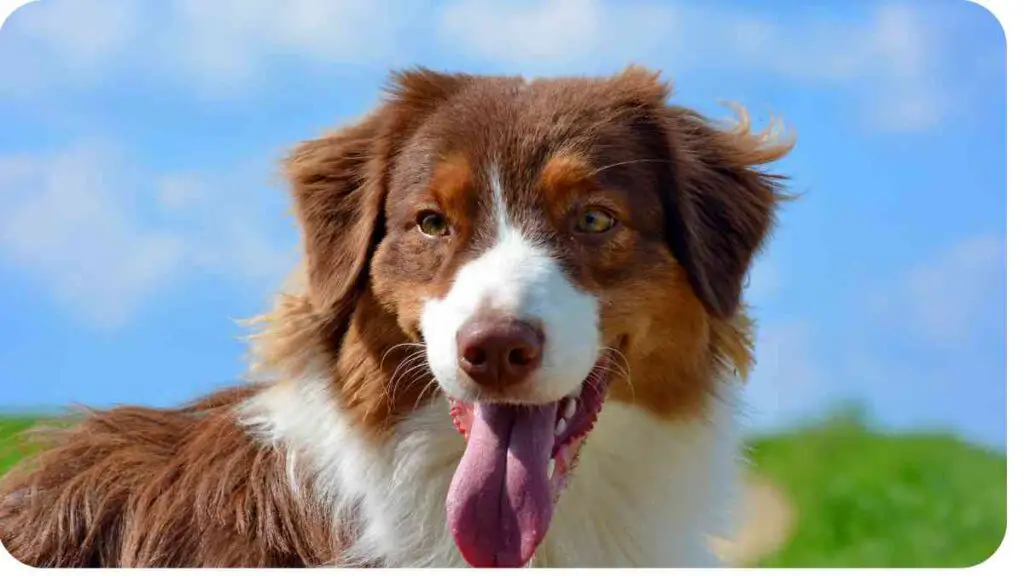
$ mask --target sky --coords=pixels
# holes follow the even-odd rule
[[[0,410],[135,403],[168,406],[239,380],[244,369],[246,332],[235,321],[262,312],[300,252],[278,163],[290,145],[356,118],[373,108],[389,70],[416,65],[455,71],[540,75],[613,73],[633,61],[661,71],[675,86],[673,102],[728,120],[726,101],[744,104],[759,127],[777,117],[797,136],[796,149],[775,167],[803,197],[785,208],[773,238],[751,273],[747,299],[758,320],[757,367],[744,389],[745,415],[753,431],[769,431],[812,418],[839,403],[857,402],[890,429],[944,429],[992,446],[1006,447],[1006,53],[1002,27],[984,8],[963,0],[797,2],[550,0],[290,0],[40,0],[18,9],[0,28],[0,359]]]

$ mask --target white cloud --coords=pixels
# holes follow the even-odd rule
[[[963,239],[930,261],[911,268],[902,279],[897,289],[894,304],[908,311],[912,325],[921,336],[936,344],[945,345],[958,345],[970,340],[977,329],[977,317],[982,314],[994,295],[999,294],[1000,283],[1005,284],[1006,257],[1005,250],[1005,239],[993,234],[984,234]]]
[[[253,162],[224,171],[222,175],[172,175],[161,180],[158,198],[165,209],[166,225],[175,229],[188,239],[190,248],[189,257],[192,265],[231,282],[242,282],[264,293],[276,287],[297,259],[297,244],[287,231],[286,197],[283,191],[258,185],[258,179],[265,175],[270,164]]]
[[[633,60],[654,66],[759,71],[802,82],[839,87],[861,98],[875,128],[891,130],[920,130],[934,125],[950,105],[937,73],[936,28],[926,24],[919,9],[901,4],[882,5],[866,20],[830,20],[819,15],[798,15],[782,23],[770,15],[730,7],[648,1],[621,3],[604,0],[451,0],[433,11],[420,2],[392,0],[176,0],[166,3],[140,3],[136,0],[46,0],[28,8],[6,32],[8,49],[0,51],[0,89],[31,94],[34,86],[96,80],[105,66],[127,66],[133,73],[175,78],[205,96],[236,97],[262,78],[271,63],[295,56],[308,62],[398,65],[422,56],[415,43],[446,47],[451,55],[526,74],[606,71]]]
[[[1005,355],[1006,243],[1002,234],[985,233],[964,237],[907,268],[886,283],[859,290],[868,297],[867,307],[851,306],[855,321],[840,327],[836,345],[836,375],[842,375],[844,389],[864,399],[887,425],[899,428],[927,427],[952,429],[974,440],[1005,447],[1006,370]]]
[[[123,55],[136,39],[139,32],[140,13],[136,0],[110,0],[103,2],[84,0],[37,0],[21,6],[4,25],[0,46],[0,93],[31,95],[32,91],[40,85],[48,87],[55,83],[68,83],[89,84],[97,81],[112,61]]]
[[[822,371],[814,359],[816,355],[813,344],[815,335],[810,324],[803,320],[798,319],[766,325],[758,331],[755,354],[756,364],[750,379],[744,390],[744,397],[747,404],[751,424],[758,429],[769,429],[779,426],[791,425],[793,420],[809,417],[834,398],[834,390],[829,387]]]
[[[27,36],[40,43],[73,70],[92,72],[131,43],[135,36],[138,18],[136,2],[129,0],[118,0],[99,3],[75,1],[46,0],[34,3],[23,8],[27,12],[22,30]]]
[[[553,0],[542,2],[497,2],[486,0],[459,0],[445,5],[441,12],[439,35],[440,41],[471,57],[484,59],[497,64],[513,66],[519,71],[540,73],[571,66],[577,66],[610,58],[622,62],[651,56],[676,26],[678,15],[671,7],[649,4],[616,5],[602,0]]]
[[[866,34],[870,49],[862,58],[884,64],[877,72],[883,87],[874,97],[871,105],[875,112],[877,126],[898,131],[911,131],[931,127],[940,121],[948,103],[939,98],[945,92],[934,72],[938,56],[931,30],[921,24],[921,15],[915,10],[905,6],[893,5],[880,8]]]
[[[643,3],[618,4],[605,0],[555,0],[523,2],[472,0],[455,0],[442,10],[441,36],[448,45],[491,64],[543,72],[579,71],[614,61],[640,60],[658,66],[668,62],[694,68],[760,71],[802,82],[841,87],[862,97],[876,127],[895,130],[917,130],[929,127],[939,120],[944,106],[935,76],[934,42],[917,9],[901,5],[882,5],[866,23],[798,17],[781,24],[777,19],[731,8]]]
[[[784,23],[766,17],[722,10],[689,10],[690,39],[698,39],[724,51],[715,58],[723,57],[727,66],[748,67],[762,69],[788,77],[804,80],[842,81],[875,76],[908,76],[920,73],[927,57],[924,32],[920,27],[920,19],[915,10],[905,6],[883,5],[864,23],[817,18],[797,17]]]
[[[763,430],[784,427],[817,414],[843,400],[863,401],[887,426],[955,425],[957,429],[988,442],[999,443],[999,412],[1005,404],[1005,380],[999,380],[998,352],[999,324],[1005,315],[999,299],[1005,299],[1006,245],[1003,235],[986,233],[965,237],[909,268],[879,287],[858,291],[869,295],[866,309],[855,301],[847,303],[850,315],[823,328],[801,319],[768,322],[758,333],[756,353],[757,363],[745,392],[753,427]],[[980,421],[979,414],[992,419]]]
[[[28,272],[85,321],[102,328],[115,328],[125,323],[144,301],[198,270],[217,277],[225,283],[264,294],[280,281],[292,262],[292,242],[285,234],[273,235],[274,225],[282,214],[266,214],[267,207],[274,205],[269,197],[260,199],[248,178],[260,172],[225,171],[226,176],[174,175],[153,179],[132,174],[125,159],[109,147],[80,147],[49,157],[0,157],[0,256]]]
[[[172,67],[179,67],[191,78],[198,80],[205,89],[220,90],[237,88],[240,83],[254,80],[262,64],[272,57],[289,55],[333,63],[346,62],[374,63],[394,58],[398,51],[399,31],[408,16],[399,2],[378,0],[231,0],[176,0],[171,4],[172,12],[164,56]]]
[[[175,235],[150,230],[136,222],[126,198],[116,191],[116,164],[105,150],[76,149],[48,158],[15,157],[0,160],[0,252],[15,264],[28,269],[45,281],[59,300],[76,306],[90,322],[107,327],[120,325],[143,298],[166,283],[184,265],[185,247],[183,240]]]
[[[159,79],[170,75],[205,96],[236,97],[262,78],[271,63],[294,56],[308,62],[398,65],[418,56],[413,43],[438,43],[453,55],[524,74],[587,72],[616,68],[631,60],[659,67],[675,66],[764,72],[797,81],[839,87],[861,98],[875,128],[891,130],[921,130],[936,124],[949,105],[936,74],[938,57],[934,27],[927,26],[919,9],[899,4],[882,5],[865,20],[829,20],[820,16],[799,15],[782,23],[770,15],[719,6],[649,2],[616,3],[609,0],[453,0],[432,11],[420,3],[394,0],[176,0],[168,3],[140,3],[136,0],[47,0],[26,8],[6,33],[10,48],[0,51],[0,90],[30,94],[35,86],[96,80],[107,66],[128,66],[134,74],[151,73]]]
[[[175,212],[192,207],[201,200],[204,185],[201,178],[195,175],[185,174],[172,174],[157,180],[157,201],[162,208],[171,212]]]
[[[4,30],[7,49],[0,52],[0,91],[28,96],[38,89],[96,80],[115,69],[130,71],[135,78],[147,73],[150,79],[180,81],[205,96],[238,96],[254,82],[259,82],[268,64],[281,57],[297,57],[308,62],[349,63],[386,63],[396,60],[403,30],[416,16],[416,10],[407,10],[409,2],[398,0],[174,0],[170,2],[141,2],[137,0],[44,0],[22,8]]]

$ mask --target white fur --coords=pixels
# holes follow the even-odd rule
[[[463,562],[446,529],[444,504],[449,482],[465,446],[462,438],[453,428],[445,406],[434,404],[421,408],[399,427],[391,441],[384,446],[368,441],[359,427],[350,422],[327,391],[329,378],[312,375],[304,379],[282,382],[266,390],[241,408],[241,422],[264,440],[287,451],[289,474],[297,491],[300,469],[303,474],[311,474],[317,494],[333,511],[339,529],[355,529],[359,536],[345,557],[338,559],[338,565],[383,563],[387,566],[458,566]]]
[[[534,557],[534,567],[700,567],[718,564],[707,546],[706,535],[721,534],[728,526],[738,471],[739,442],[732,384],[724,384],[701,418],[685,422],[661,422],[639,408],[609,401],[581,453],[579,463],[559,502],[549,533]],[[386,567],[465,567],[446,525],[445,502],[448,487],[466,443],[453,427],[444,401],[420,408],[398,427],[392,439],[383,444],[369,442],[333,401],[327,391],[327,378],[312,375],[307,379],[282,382],[260,394],[242,408],[242,421],[266,441],[280,446],[289,453],[290,470],[308,465],[318,493],[340,522],[356,522],[359,538],[340,564],[380,563]]]
[[[577,391],[597,361],[600,347],[598,302],[595,297],[579,290],[569,281],[558,262],[541,246],[534,242],[512,224],[496,170],[491,170],[493,216],[497,225],[496,244],[483,254],[460,269],[449,291],[443,298],[426,300],[419,324],[427,347],[427,359],[434,376],[447,394],[460,399],[473,400],[474,384],[459,369],[456,333],[470,318],[479,313],[496,312],[524,321],[537,322],[545,333],[545,342],[541,365],[527,384],[520,400],[536,403],[554,402]]]

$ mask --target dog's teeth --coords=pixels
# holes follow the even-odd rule
[[[553,478],[553,476],[555,469],[555,463],[554,459],[550,459],[548,464],[547,471],[547,473],[549,480]]]
[[[563,434],[566,430],[567,426],[567,422],[564,418],[560,418],[556,423],[555,427],[554,432],[556,436]]]
[[[572,418],[575,414],[577,409],[578,404],[576,398],[569,398],[566,402],[566,404],[563,417],[567,420]]]

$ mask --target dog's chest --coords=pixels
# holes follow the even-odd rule
[[[608,402],[556,507],[550,530],[534,557],[533,566],[566,567],[694,567],[717,564],[706,548],[706,535],[727,530],[739,472],[740,443],[731,403],[715,399],[699,421],[666,423],[634,407]],[[453,430],[445,401],[425,406],[405,421],[387,446],[368,446],[318,386],[270,390],[248,407],[245,420],[271,442],[285,445],[293,456],[312,466],[320,499],[334,507],[336,519],[356,523],[356,537],[341,563],[395,567],[465,565],[446,526],[445,504],[448,487],[465,447],[462,437]]]
[[[532,567],[698,567],[718,564],[706,545],[706,535],[726,531],[736,476],[738,447],[732,425],[724,412],[706,421],[669,424],[657,421],[636,408],[609,403],[584,449],[569,484],[557,504],[552,526],[532,561]],[[364,536],[361,548],[374,549],[392,566],[447,566],[464,564],[447,531],[444,506],[448,485],[464,446],[458,435],[410,433],[397,445],[394,477],[409,479],[401,484],[409,492],[398,494],[392,486],[371,499],[379,505],[366,510],[368,524],[377,526]],[[436,431],[451,425],[446,412],[423,430]]]

